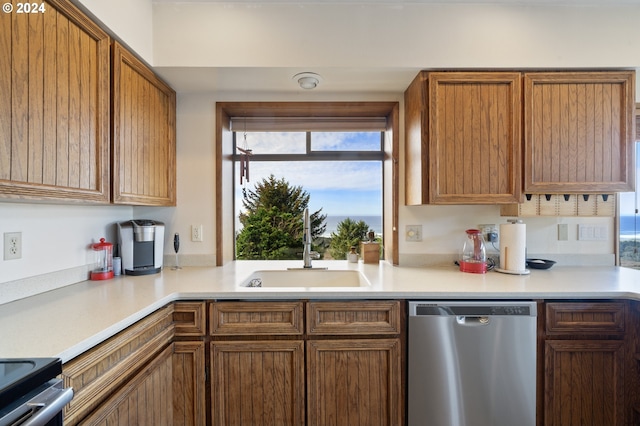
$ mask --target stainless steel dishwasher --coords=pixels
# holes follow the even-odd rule
[[[410,426],[534,426],[536,422],[536,319],[537,311],[536,302],[416,301],[409,302],[408,343],[408,422]]]

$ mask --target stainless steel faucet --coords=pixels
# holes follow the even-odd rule
[[[312,268],[312,259],[319,259],[320,256],[319,253],[311,250],[311,227],[308,208],[305,208],[304,212],[303,235],[303,242],[304,246],[303,251],[303,268]]]

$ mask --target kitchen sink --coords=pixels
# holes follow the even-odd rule
[[[255,272],[242,282],[241,286],[246,287],[354,287],[364,287],[370,285],[369,281],[358,271],[350,270],[303,269],[291,269],[289,270],[260,270]]]

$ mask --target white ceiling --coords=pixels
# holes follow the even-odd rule
[[[298,73],[307,71],[319,74],[321,78],[320,85],[311,91],[317,93],[402,93],[421,69],[377,68],[314,68],[310,69],[292,68],[257,68],[253,67],[239,68],[190,68],[160,67],[156,71],[170,83],[173,88],[181,92],[195,92],[200,91],[223,92],[267,93],[271,94],[286,93],[302,93],[310,91],[301,89],[292,77]]]

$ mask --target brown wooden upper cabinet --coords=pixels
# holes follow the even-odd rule
[[[635,71],[607,71],[603,72],[533,72],[524,74],[524,138],[525,150],[524,173],[524,191],[542,193],[592,193],[632,191],[634,187],[634,149],[634,119]]]
[[[113,108],[113,203],[117,204],[163,206],[176,206],[176,135],[175,125],[176,117],[175,92],[149,69],[146,65],[120,44],[113,43],[113,94],[112,98]]]
[[[18,199],[40,199],[71,202],[109,202],[109,36],[67,0],[48,0],[44,2],[45,13],[0,13],[0,123],[0,197]]]
[[[521,72],[432,72],[422,71],[405,91],[406,175],[406,201],[407,205],[432,204],[487,204],[520,202],[521,197]]]

